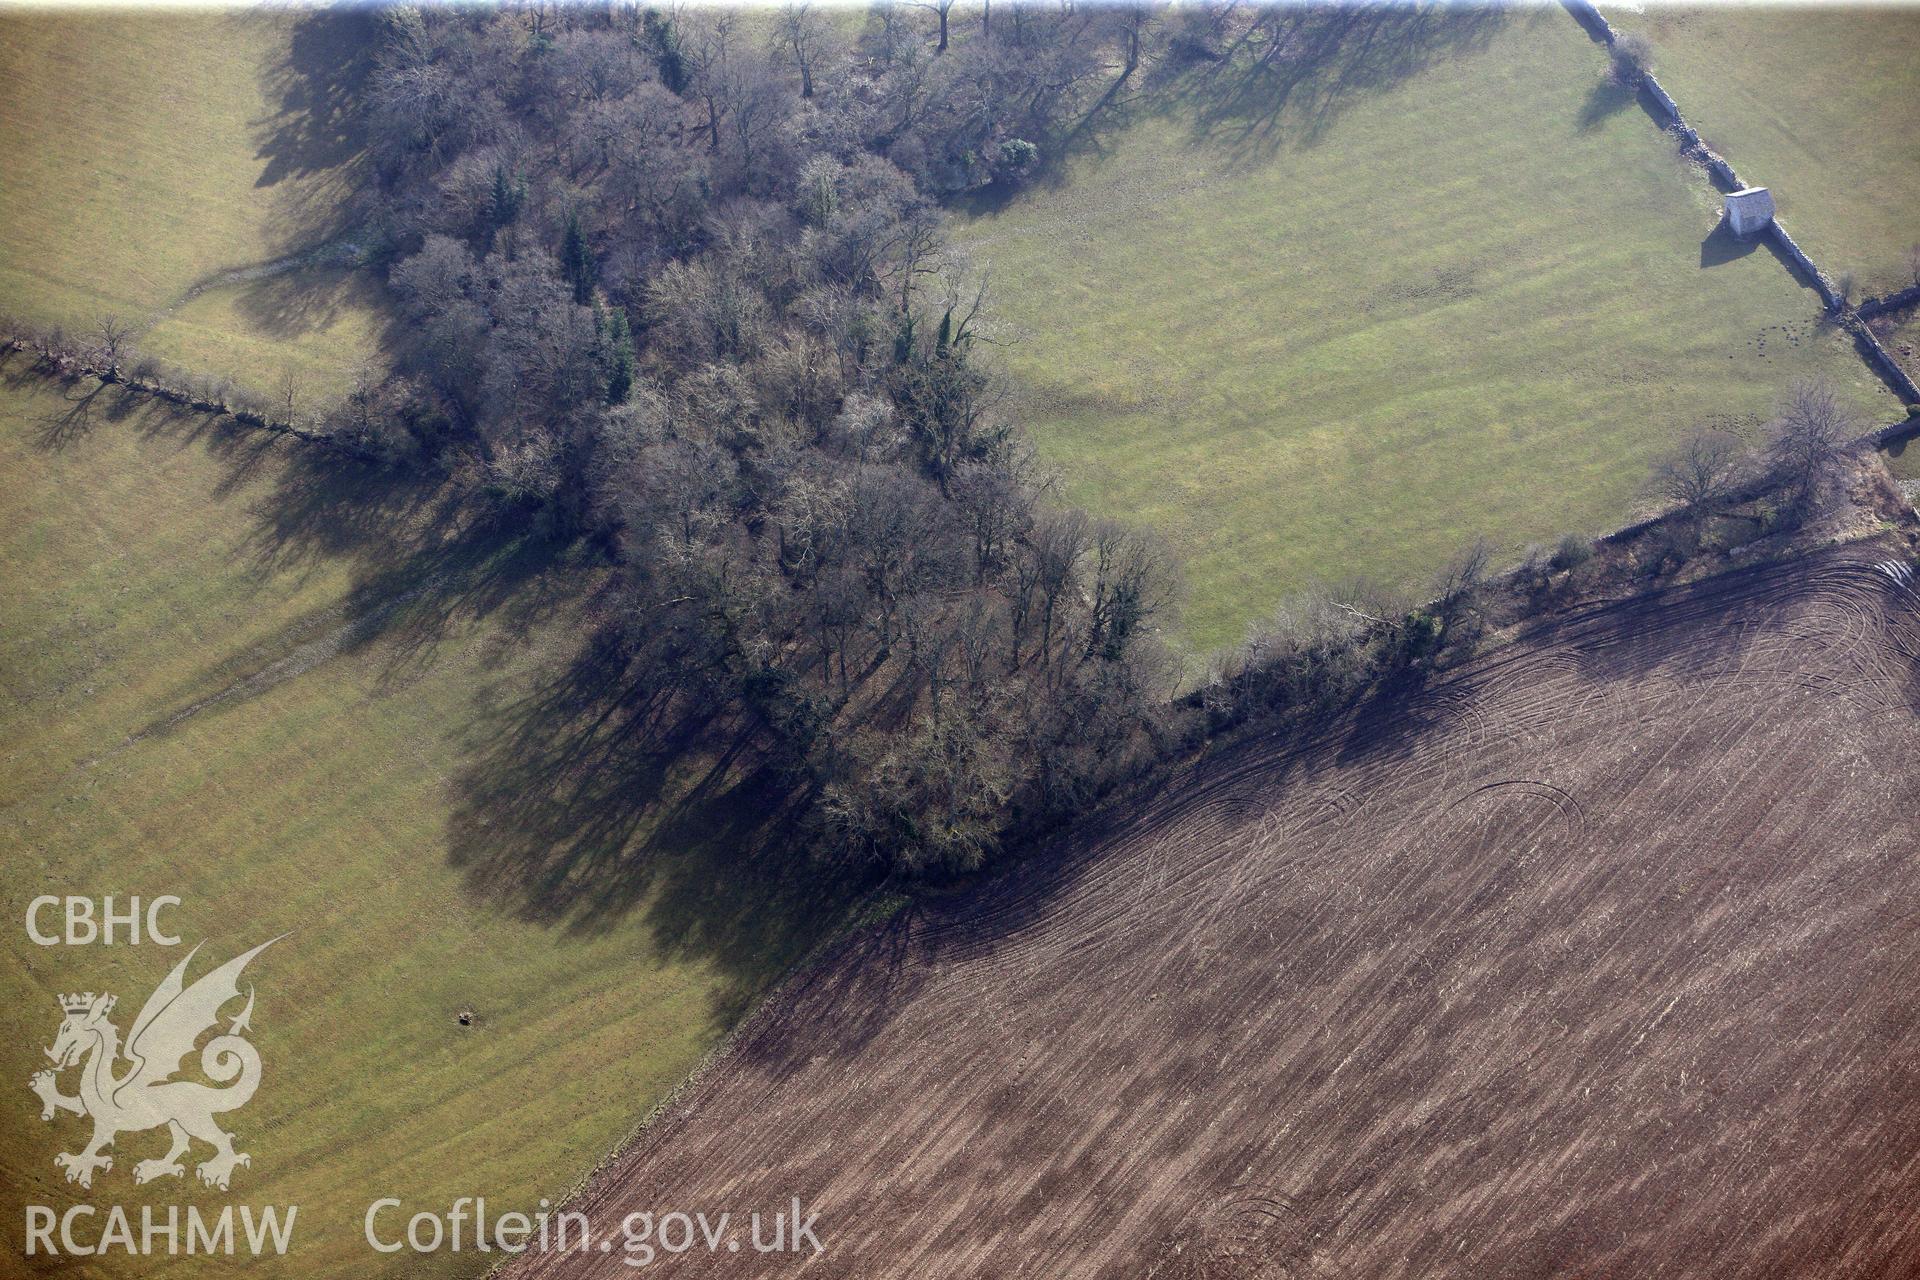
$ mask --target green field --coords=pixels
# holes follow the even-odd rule
[[[1123,123],[1087,141],[1061,184],[973,218],[962,237],[989,272],[1017,409],[1074,502],[1162,527],[1185,554],[1192,589],[1187,638],[1200,651],[1224,645],[1306,580],[1359,574],[1417,584],[1469,537],[1484,533],[1509,549],[1570,530],[1601,531],[1626,517],[1652,457],[1696,421],[1755,428],[1792,375],[1824,370],[1878,414],[1894,405],[1845,344],[1816,328],[1818,302],[1767,252],[1710,239],[1719,200],[1629,99],[1599,88],[1604,57],[1562,10],[1413,18],[1301,77],[1283,102],[1273,82],[1175,78],[1142,96]]]
[[[1872,326],[1889,352],[1912,377],[1920,378],[1920,307],[1913,307],[1900,312],[1884,314],[1873,321]]]
[[[110,314],[145,328],[140,349],[208,372],[229,373],[257,389],[275,387],[289,369],[319,397],[339,392],[378,347],[378,294],[368,280],[342,284],[337,273],[297,273],[190,293],[230,273],[281,261],[343,236],[340,207],[352,184],[361,142],[349,106],[363,69],[369,21],[363,13],[175,12],[144,14],[15,10],[0,16],[0,308],[31,323],[86,330]]]
[[[1896,479],[1903,481],[1920,481],[1920,446],[1916,446],[1912,437],[1889,446],[1884,452],[1890,470]]]
[[[1656,8],[1645,14],[1608,10],[1617,29],[1643,32],[1653,42],[1655,71],[1702,135],[1734,165],[1744,179],[1773,190],[1783,223],[1830,276],[1852,271],[1867,293],[1912,283],[1904,255],[1920,241],[1920,62],[1920,9],[1893,6],[1832,8],[1730,6],[1716,9]]]
[[[524,1208],[578,1180],[702,1059],[766,982],[792,964],[839,910],[742,866],[734,830],[747,810],[724,776],[704,780],[699,743],[645,755],[645,737],[593,695],[599,664],[577,663],[589,569],[550,566],[547,550],[464,526],[433,490],[396,487],[261,435],[232,435],[207,420],[40,382],[17,356],[0,367],[0,864],[6,867],[0,1072],[15,1094],[0,1133],[0,1250],[18,1257],[23,1203],[298,1204],[296,1255],[277,1274],[475,1274],[491,1259],[480,1254],[374,1257],[360,1239],[360,1214],[382,1194],[441,1209],[460,1194]],[[67,1114],[45,1125],[24,1085],[59,1026],[58,992],[113,990],[121,1029],[183,951],[149,946],[40,949],[22,929],[28,900],[40,894],[179,895],[178,932],[205,947],[193,974],[289,930],[249,971],[265,1080],[251,1105],[225,1118],[253,1159],[225,1197],[188,1182],[133,1186],[132,1165],[165,1149],[164,1133],[124,1134],[90,1198],[65,1183],[52,1158],[83,1144],[84,1122]],[[52,1266],[62,1274],[204,1274],[201,1262]]]

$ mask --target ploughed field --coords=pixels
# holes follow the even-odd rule
[[[630,1210],[769,1210],[801,1198],[825,1247],[810,1276],[1880,1276],[1920,1270],[1920,1009],[1920,847],[1920,600],[1867,544],[1573,615],[1427,689],[1301,742],[1272,738],[1244,743],[1060,853],[1058,862],[851,938],[749,1022],[733,1053],[593,1183],[579,1205],[603,1232]],[[619,1246],[521,1259],[520,1277],[626,1275]],[[680,1256],[674,1274],[762,1275],[767,1258],[723,1249]]]

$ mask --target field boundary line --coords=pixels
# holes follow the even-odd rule
[[[142,317],[135,327],[135,334],[144,336],[160,324],[173,318],[178,311],[210,291],[251,283],[298,271],[329,267],[350,270],[367,264],[367,253],[356,230],[349,230],[313,246],[269,260],[213,272],[192,283],[176,296]]]
[[[737,1053],[747,1036],[760,1030],[765,1020],[792,1003],[799,982],[819,971],[836,950],[860,938],[865,929],[882,927],[904,907],[905,903],[890,903],[890,882],[881,883],[849,903],[843,919],[749,1001],[738,1020],[669,1091],[653,1103],[636,1123],[589,1169],[551,1199],[556,1211],[583,1207],[598,1184],[622,1158],[631,1153]],[[507,1254],[483,1271],[479,1280],[491,1280],[504,1274],[519,1255]]]
[[[1848,332],[1865,363],[1905,405],[1920,404],[1920,387],[1886,349],[1865,322],[1866,316],[1904,304],[1894,299],[1920,300],[1920,285],[1887,298],[1870,300],[1871,312],[1853,306],[1786,229],[1776,214],[1769,222],[1764,235],[1776,250],[1820,295],[1825,313]],[[1650,69],[1641,72],[1636,98],[1655,124],[1679,137],[1681,155],[1702,165],[1723,194],[1752,185],[1738,175],[1731,162],[1715,151],[1685,117],[1678,104]],[[1618,43],[1619,35],[1591,0],[1561,0],[1571,17],[1594,39],[1612,52]]]
[[[379,461],[376,453],[327,433],[308,430],[293,423],[274,419],[270,414],[218,400],[205,399],[184,388],[135,376],[106,366],[86,356],[12,332],[0,331],[0,355],[24,351],[45,367],[41,372],[51,380],[92,376],[104,386],[112,386],[196,412],[227,418],[248,429],[287,436],[365,461]]]

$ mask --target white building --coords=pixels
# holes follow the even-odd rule
[[[1746,236],[1762,232],[1772,220],[1775,212],[1774,201],[1768,189],[1763,187],[1747,187],[1729,194],[1725,198],[1725,217],[1731,231],[1738,236]]]

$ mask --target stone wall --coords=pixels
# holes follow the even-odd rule
[[[1776,217],[1768,226],[1767,234],[1780,251],[1807,281],[1813,285],[1820,294],[1825,308],[1830,311],[1841,310],[1844,305],[1844,299],[1836,287],[1789,234]]]
[[[1920,387],[1884,346],[1856,311],[1846,310],[1840,313],[1842,323],[1849,331],[1863,357],[1906,405],[1920,405]]]
[[[1856,312],[1862,319],[1869,319],[1884,312],[1900,310],[1907,307],[1920,305],[1920,282],[1908,288],[1891,294],[1865,300],[1856,307]]]
[[[1848,329],[1868,364],[1907,405],[1920,403],[1920,386],[1889,354],[1861,317],[1920,300],[1920,286],[1852,309],[1833,282],[1791,236],[1777,216],[1769,223],[1766,234],[1789,267],[1820,294],[1824,308]],[[1650,117],[1677,135],[1683,154],[1702,164],[1720,190],[1731,192],[1752,185],[1741,179],[1731,164],[1711,149],[1695,128],[1687,122],[1677,103],[1650,72],[1642,79],[1641,92]],[[1568,12],[1595,40],[1611,50],[1619,36],[1591,0],[1561,0]]]

